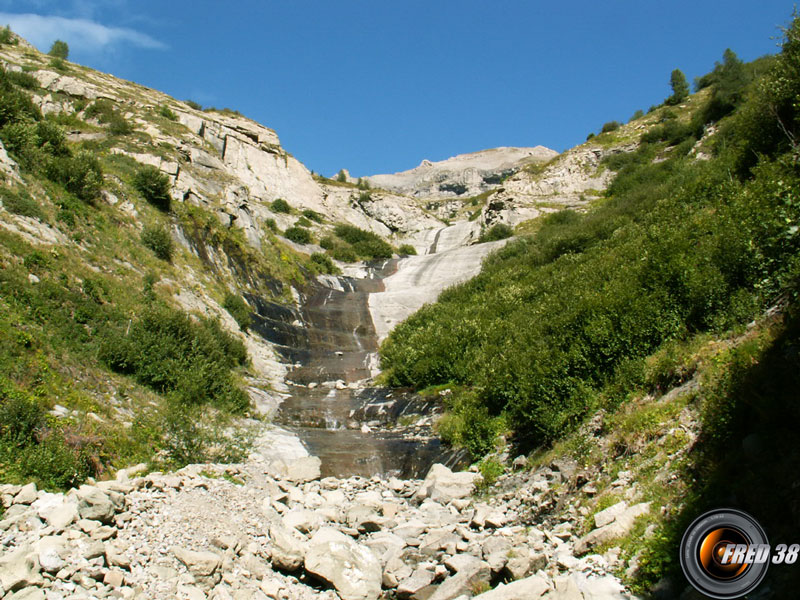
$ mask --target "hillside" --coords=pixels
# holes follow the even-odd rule
[[[5,29],[0,32],[0,545],[0,598],[291,598],[452,600],[465,597],[569,600],[694,597],[676,566],[677,546],[687,523],[708,507],[734,505],[757,515],[777,541],[791,540],[800,521],[796,492],[797,299],[800,213],[798,163],[800,21],[794,20],[779,55],[744,64],[730,51],[691,95],[677,95],[624,123],[609,122],[582,144],[559,155],[543,147],[491,149],[361,180],[317,176],[282,148],[276,132],[230,109],[204,108],[43,53]],[[795,572],[775,568],[758,598],[785,597]]]

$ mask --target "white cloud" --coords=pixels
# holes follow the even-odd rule
[[[92,52],[101,51],[120,44],[128,44],[147,49],[165,49],[166,45],[148,35],[131,29],[106,26],[88,19],[30,14],[17,14],[0,12],[0,24],[10,25],[11,29],[43,51],[47,51],[52,42],[58,39],[66,41],[71,49]]]

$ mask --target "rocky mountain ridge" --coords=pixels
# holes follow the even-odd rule
[[[525,165],[545,163],[559,154],[543,145],[530,148],[508,147],[493,148],[455,156],[444,160],[435,162],[425,159],[414,169],[392,174],[371,175],[364,178],[368,183],[374,186],[417,198],[436,199],[458,196],[473,196],[494,188],[506,177]]]

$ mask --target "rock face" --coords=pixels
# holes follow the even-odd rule
[[[395,326],[427,303],[435,301],[441,291],[455,284],[466,280],[480,272],[482,260],[492,251],[504,245],[504,240],[442,251],[434,254],[403,258],[398,266],[396,273],[383,280],[384,291],[371,294],[368,300],[374,326],[379,340],[383,340]]]
[[[512,172],[524,164],[533,164],[546,162],[559,154],[541,145],[531,148],[501,147],[457,156],[438,162],[423,160],[419,166],[410,170],[393,174],[372,175],[366,178],[371,185],[406,195],[422,198],[442,198],[458,196],[469,197],[495,187],[501,181],[503,176]]]

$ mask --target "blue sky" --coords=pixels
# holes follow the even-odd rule
[[[207,106],[230,107],[276,130],[285,148],[315,171],[330,175],[344,166],[357,176],[414,168],[424,158],[434,160],[491,147],[544,145],[561,151],[581,142],[607,120],[627,120],[635,110],[659,103],[669,94],[669,73],[677,66],[691,79],[712,69],[728,46],[746,61],[776,51],[780,30],[791,18],[793,2],[769,0],[673,0],[669,2],[644,0],[575,1],[561,5],[537,0],[394,0],[235,0],[227,3],[216,0],[0,0],[0,19],[45,51],[56,37],[69,42],[72,60]]]

